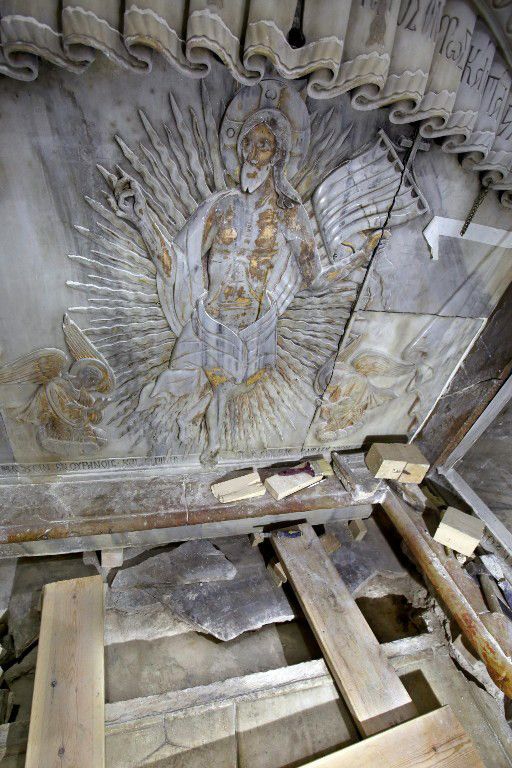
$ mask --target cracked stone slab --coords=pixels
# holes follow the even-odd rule
[[[421,428],[486,322],[479,318],[451,317],[400,312],[359,311],[354,315],[349,343],[340,349],[330,382],[304,444],[308,447],[319,447],[327,443],[333,448],[361,448],[370,435],[373,441],[381,436],[414,436]]]
[[[283,622],[292,620],[295,614],[282,589],[276,587],[267,571],[262,557],[259,551],[251,546],[247,537],[236,537],[227,539],[218,539],[217,544],[236,568],[236,577],[229,581],[190,585],[178,585],[165,595],[164,600],[178,616],[193,624],[197,628],[225,641],[230,640],[245,632],[257,629],[267,624]]]
[[[192,584],[224,581],[233,579],[236,574],[236,568],[225,556],[222,552],[209,541],[205,539],[188,541],[174,549],[156,554],[148,553],[148,557],[137,564],[120,569],[111,583],[113,590],[169,584]]]
[[[107,645],[135,640],[152,640],[194,630],[210,634],[221,641],[231,640],[243,633],[260,628],[268,624],[290,621],[295,617],[295,612],[282,589],[276,587],[267,571],[261,554],[257,548],[252,548],[247,536],[215,539],[219,552],[233,570],[233,577],[222,581],[209,581],[175,584],[164,583],[157,573],[143,585],[108,590],[106,596],[105,641]],[[149,558],[135,567],[142,568],[153,558]],[[120,574],[121,570],[114,581],[114,587]]]
[[[353,595],[378,574],[394,579],[399,579],[407,576],[407,570],[390,544],[381,528],[373,516],[366,519],[367,533],[362,541],[354,541],[346,523],[329,523],[325,525],[326,531],[335,533],[341,544],[340,548],[331,555],[331,559],[343,580]]]

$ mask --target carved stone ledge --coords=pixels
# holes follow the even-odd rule
[[[97,481],[48,482],[29,484],[0,485],[0,558],[60,553],[117,547],[154,546],[172,541],[249,533],[263,526],[286,520],[308,520],[319,523],[335,519],[351,519],[369,516],[369,499],[354,503],[350,493],[346,491],[336,477],[328,478],[316,486],[281,501],[276,501],[269,495],[231,504],[220,504],[210,491],[210,484],[220,478],[218,472],[184,474],[169,476],[120,478]]]

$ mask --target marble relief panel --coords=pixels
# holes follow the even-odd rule
[[[421,426],[482,328],[485,321],[477,318],[447,317],[423,314],[359,311],[355,317],[348,342],[340,347],[331,378],[311,426],[306,442],[307,447],[326,445],[348,448],[359,448],[369,437],[390,436],[411,437]]]
[[[444,155],[438,147],[431,146],[429,151],[417,153],[414,168],[415,176],[430,206],[430,214],[417,221],[416,225],[396,228],[389,248],[376,254],[366,288],[361,298],[361,308],[376,311],[427,313],[448,316],[473,317],[488,317],[512,279],[512,249],[473,240],[471,227],[463,238],[458,233],[478,192],[478,181],[462,169],[456,158]],[[473,223],[485,226],[497,242],[503,242],[512,228],[512,216],[500,206],[495,195],[488,195],[476,213]],[[432,243],[438,248],[437,259],[433,259],[424,231],[433,217],[440,217],[445,224],[453,222],[454,237],[440,236]]]
[[[353,110],[345,97],[320,105],[275,76],[256,86],[235,89],[226,74],[215,72],[201,84],[174,77],[171,85],[161,62],[142,85],[135,75],[117,73],[115,99],[107,63],[97,67],[94,83],[52,70],[22,93],[10,82],[4,95],[10,107],[0,117],[0,162],[7,172],[8,190],[0,204],[4,256],[0,261],[1,352],[0,361],[0,406],[12,452],[0,448],[1,461],[46,462],[120,458],[187,462],[301,452],[305,447],[356,446],[371,434],[413,434],[426,416],[512,276],[510,250],[454,237],[439,239],[439,260],[433,261],[423,231],[433,216],[465,218],[479,182],[429,143],[415,141],[412,129],[388,124],[386,110],[367,115]],[[489,197],[476,215],[490,226],[512,231],[512,216]],[[20,158],[31,173],[19,173]]]

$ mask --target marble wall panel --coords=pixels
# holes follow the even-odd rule
[[[388,248],[377,254],[366,289],[362,297],[361,308],[380,311],[427,313],[466,317],[488,317],[512,278],[512,250],[472,241],[467,233],[464,237],[439,237],[439,260],[433,260],[422,231],[434,215],[464,221],[478,192],[478,182],[462,169],[455,157],[444,155],[438,147],[431,147],[430,151],[418,153],[414,166],[415,176],[431,207],[431,213],[424,216],[416,226],[404,226],[395,228]],[[496,197],[491,194],[486,198],[474,217],[474,223],[506,231],[512,230],[512,216],[500,206]]]
[[[352,327],[350,344],[340,351],[328,389],[317,412],[306,441],[306,446],[323,445],[351,448],[360,447],[365,441],[382,436],[394,436],[411,437],[421,426],[483,326],[484,321],[480,319],[401,313],[364,311],[358,312]]]
[[[235,440],[225,442],[222,457],[247,462],[247,456],[280,452],[281,457],[300,453],[304,446],[358,445],[371,434],[412,433],[425,418],[481,324],[480,318],[487,317],[512,277],[511,249],[496,248],[455,238],[441,238],[439,261],[432,260],[422,232],[432,215],[464,219],[478,190],[478,179],[461,169],[456,159],[435,148],[417,153],[411,165],[418,185],[432,211],[393,229],[389,241],[377,252],[352,332],[368,335],[361,349],[375,350],[382,359],[366,381],[354,383],[354,373],[341,370],[340,388],[351,387],[349,411],[364,410],[360,420],[341,435],[333,438],[316,409],[315,376],[340,342],[332,329],[343,311],[348,318],[352,304],[327,310],[322,299],[293,325],[290,321],[284,332],[296,363],[310,367],[300,388],[296,371],[287,366],[276,387],[260,382],[236,407],[241,426]],[[99,215],[85,203],[85,195],[101,201],[107,188],[96,166],[130,168],[128,159],[113,140],[117,133],[134,149],[147,139],[137,110],[141,107],[164,136],[163,124],[170,121],[169,91],[174,94],[184,110],[201,106],[201,86],[175,73],[159,60],[143,81],[134,73],[114,70],[107,60],[97,62],[81,77],[44,66],[36,83],[4,82],[0,115],[0,167],[8,184],[0,200],[2,235],[0,266],[0,364],[43,347],[67,351],[61,320],[69,307],[91,304],[86,290],[79,292],[69,284],[87,281],[90,268],[68,258],[69,253],[89,257],[94,246],[73,227],[78,224],[94,230]],[[114,403],[106,406],[102,424],[108,440],[95,451],[93,459],[184,457],[197,464],[200,453],[165,441],[174,419],[161,417],[156,441],[153,424],[136,434],[112,419],[118,406]],[[0,384],[0,463],[34,463],[84,459],[82,453],[54,457],[40,447],[33,422],[20,422],[5,405],[21,404],[36,391],[33,384],[16,385],[14,389]],[[348,97],[342,96],[327,103],[307,105],[325,117],[334,106],[338,130],[351,126],[344,145],[344,159],[353,157],[362,146],[374,140],[383,125],[396,146],[414,134],[410,126],[389,126],[385,109],[364,113],[352,110]],[[217,120],[236,89],[226,69],[212,63],[212,74],[205,80]],[[480,208],[474,221],[512,232],[512,213],[500,208],[491,193]],[[435,373],[411,389],[412,362],[404,352],[424,326],[429,326],[419,353],[423,367]],[[265,425],[251,406],[265,399]],[[310,348],[301,347],[302,332],[311,331]],[[86,312],[80,317],[81,328],[90,328],[91,315]],[[117,341],[105,356],[115,359],[121,344]],[[335,329],[340,334],[346,317]]]

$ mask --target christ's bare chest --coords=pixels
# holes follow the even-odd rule
[[[286,241],[281,213],[275,205],[256,205],[249,201],[244,206],[237,201],[219,214],[211,247],[207,259],[208,283],[208,306],[211,313],[229,325],[240,328],[254,321],[259,316],[268,283],[274,270],[286,255]]]

